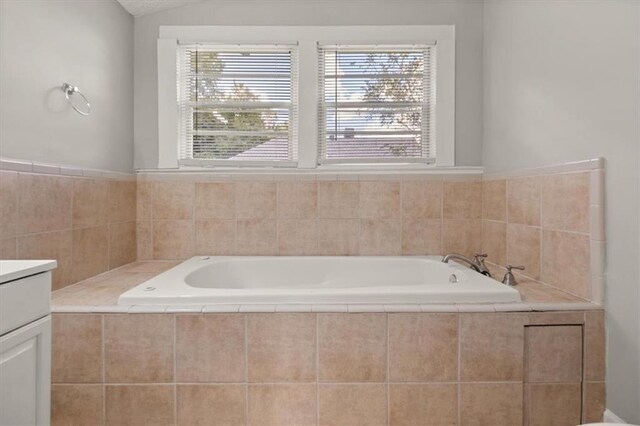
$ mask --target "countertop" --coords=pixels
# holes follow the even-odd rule
[[[58,266],[56,260],[0,260],[0,284],[12,281],[54,269]]]

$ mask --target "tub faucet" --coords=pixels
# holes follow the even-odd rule
[[[463,261],[468,264],[471,268],[480,273],[491,278],[491,274],[489,270],[486,266],[484,260],[489,255],[485,254],[476,254],[473,259],[467,257],[460,254],[455,253],[451,253],[444,256],[442,262],[447,263],[451,260]]]

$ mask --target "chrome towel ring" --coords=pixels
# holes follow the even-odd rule
[[[84,116],[90,115],[91,111],[91,106],[86,96],[81,93],[77,87],[72,85],[68,83],[63,83],[61,88],[65,95],[67,100],[74,110],[80,114]],[[76,107],[71,99],[72,94],[77,94],[83,99],[86,104],[86,111],[83,111]]]

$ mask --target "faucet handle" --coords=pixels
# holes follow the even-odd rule
[[[485,260],[488,256],[488,254],[480,254],[476,253],[474,256],[474,258],[479,264],[483,264]]]
[[[518,270],[525,270],[525,266],[518,266],[506,265],[507,272],[510,273],[513,269]]]

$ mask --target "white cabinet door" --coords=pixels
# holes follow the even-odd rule
[[[0,338],[0,426],[37,425],[48,425],[50,421],[50,375],[51,341],[51,327],[50,316],[41,319],[18,329]]]

